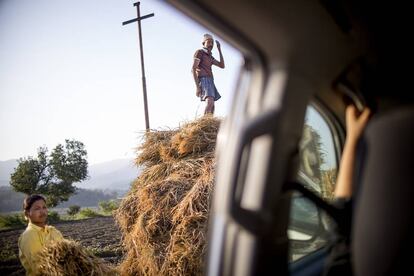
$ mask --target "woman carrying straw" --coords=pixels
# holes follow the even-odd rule
[[[46,206],[46,201],[44,197],[40,195],[31,195],[26,197],[23,204],[24,214],[29,221],[28,225],[26,229],[19,238],[18,244],[19,248],[19,257],[22,264],[26,271],[26,275],[35,275],[36,271],[36,259],[38,254],[46,244],[52,241],[58,241],[63,240],[63,235],[55,228],[46,224],[48,214],[48,210]]]

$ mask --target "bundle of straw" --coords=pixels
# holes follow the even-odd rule
[[[45,246],[39,254],[37,261],[38,265],[37,266],[36,275],[41,276],[66,276],[89,275],[118,275],[118,273],[115,269],[84,249],[77,242],[64,239],[65,240],[51,242]]]
[[[116,219],[123,236],[123,243],[126,250],[126,256],[120,267],[122,275],[200,275],[203,271],[203,258],[206,252],[206,242],[207,222],[214,180],[214,152],[217,134],[220,122],[217,118],[206,116],[198,120],[184,124],[181,128],[176,130],[152,132],[146,134],[144,143],[138,148],[139,155],[136,160],[137,165],[145,167],[141,174],[134,182],[131,189],[118,208],[116,215]]]

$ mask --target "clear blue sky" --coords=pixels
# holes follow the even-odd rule
[[[135,157],[134,151],[145,128],[138,44],[137,23],[122,26],[122,22],[136,17],[135,1],[125,0],[0,0],[0,160],[36,155],[36,149],[40,146],[46,146],[50,149],[67,138],[81,140],[86,146],[91,164],[119,158]],[[156,16],[142,21],[145,61],[151,128],[174,128],[184,121],[193,119],[203,113],[204,106],[196,97],[191,71],[193,53],[201,46],[201,37],[207,30],[160,1],[152,0],[142,0],[141,5],[141,15],[154,12]],[[223,98],[217,102],[216,111],[217,116],[225,116],[228,112],[242,59],[238,51],[217,37],[221,42],[226,65],[225,69],[214,68],[216,85]],[[217,48],[212,53],[218,58]]]

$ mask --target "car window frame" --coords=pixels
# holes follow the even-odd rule
[[[311,106],[326,124],[330,132],[332,140],[336,166],[336,177],[339,171],[340,159],[343,147],[345,134],[345,130],[342,126],[338,118],[335,117],[324,104],[316,99],[312,99],[308,104],[306,110]],[[314,255],[318,256],[322,254],[319,252],[326,252],[329,245],[328,241],[325,245],[295,260],[289,261],[289,267],[296,267],[300,263],[306,262],[306,259],[313,258]],[[316,209],[320,212],[324,212],[325,211],[314,203]],[[323,194],[319,193],[314,193],[322,200],[326,201],[321,195]],[[291,242],[290,238],[289,249],[289,258],[291,255],[290,250]],[[292,195],[291,201],[293,205],[294,196]],[[305,113],[305,119],[307,115],[307,111]],[[298,165],[298,175],[300,173]],[[289,229],[290,222],[289,221],[288,228]],[[315,239],[315,237],[313,237],[311,241]],[[307,186],[300,183],[305,187]],[[305,125],[305,121],[304,119],[304,127]],[[289,213],[289,218],[291,215]]]

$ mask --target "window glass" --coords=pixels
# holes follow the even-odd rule
[[[305,122],[303,130],[302,138],[300,142],[300,164],[297,177],[298,181],[324,199],[328,201],[332,199],[337,172],[337,161],[333,133],[326,120],[314,107],[309,106],[306,113]],[[309,254],[326,245],[328,231],[331,226],[331,221],[322,210],[318,209],[315,204],[298,193],[293,194],[288,234],[290,241],[290,257],[291,261],[295,261]]]

